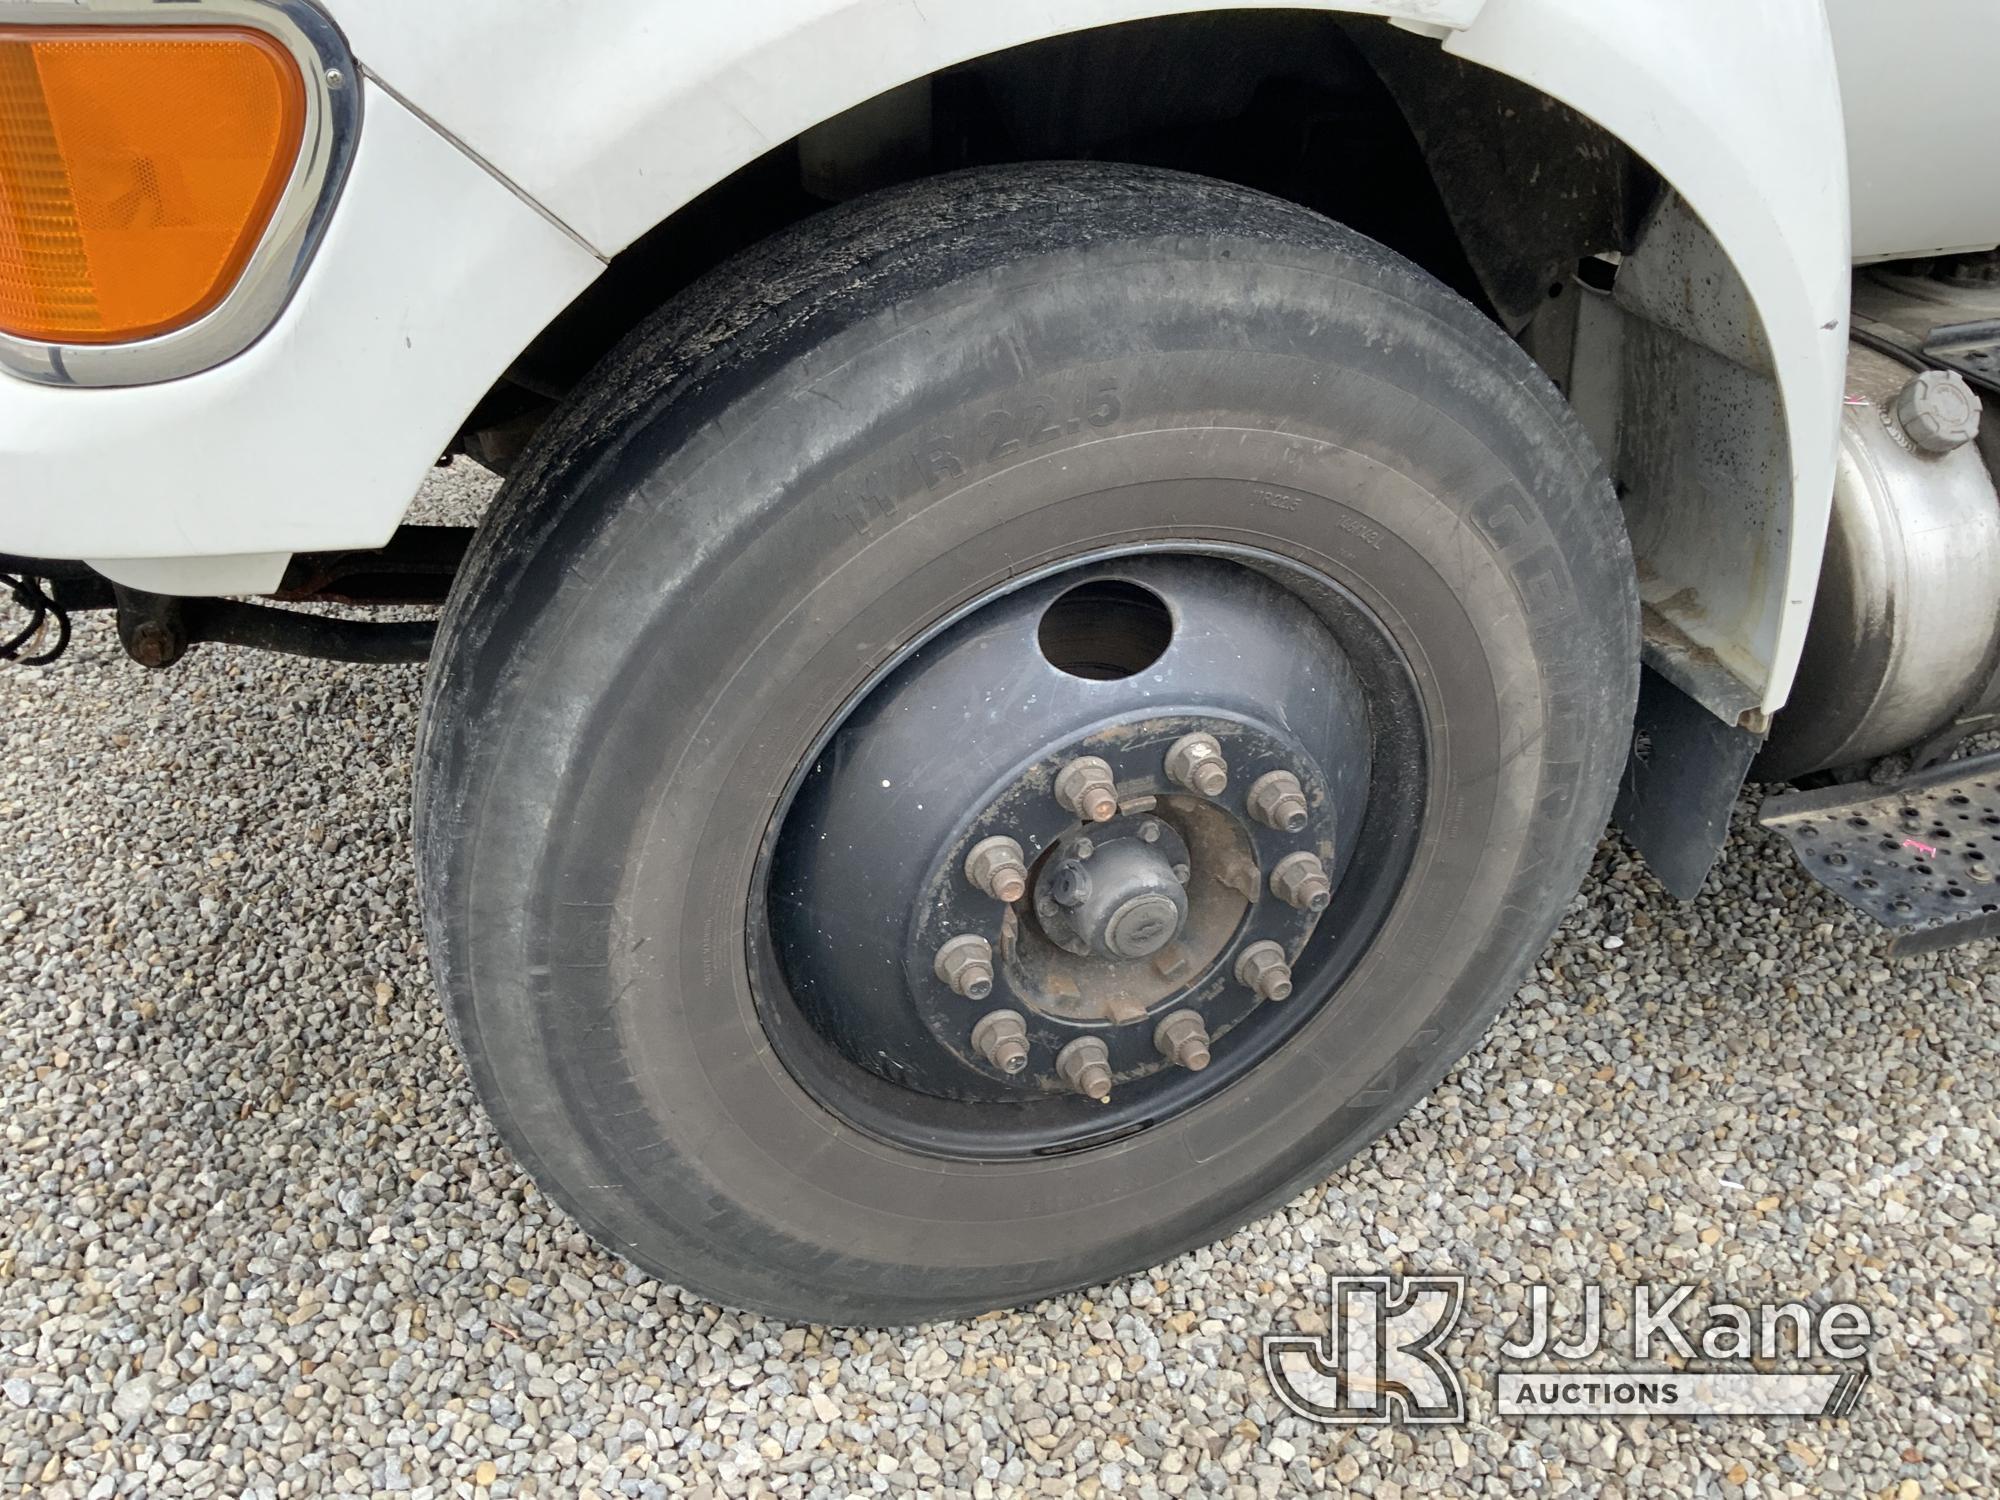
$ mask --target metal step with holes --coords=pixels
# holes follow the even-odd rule
[[[2000,753],[1951,762],[1893,784],[1858,783],[1775,795],[1763,802],[1758,821],[1785,837],[1804,869],[1823,885],[1889,930],[1891,955],[1918,953],[2000,933]]]

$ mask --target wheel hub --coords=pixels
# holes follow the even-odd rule
[[[979,1102],[1072,1099],[1145,1109],[1148,1091],[1203,1071],[1294,991],[1294,973],[1328,906],[1364,813],[1370,774],[1370,727],[1358,680],[1325,625],[1293,594],[1250,569],[1222,560],[1160,557],[1102,565],[1021,589],[969,614],[911,656],[859,702],[807,774],[774,848],[770,921],[788,984],[814,1027],[853,1061],[890,1082],[940,1099]]]
[[[1044,934],[1070,953],[1114,962],[1149,957],[1180,935],[1189,910],[1184,885],[1191,872],[1186,845],[1170,825],[1155,817],[1143,815],[1093,826],[1090,831],[1067,835],[1056,843],[1036,882],[1033,910]]]

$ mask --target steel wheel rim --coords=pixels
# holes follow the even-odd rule
[[[893,1146],[954,1160],[1023,1160],[1104,1146],[1171,1120],[1246,1082],[1260,1063],[1339,998],[1344,982],[1373,944],[1408,874],[1425,811],[1429,748],[1422,702],[1408,661],[1379,618],[1340,584],[1279,553],[1201,541],[1163,542],[1083,553],[1009,582],[960,607],[916,636],[870,676],[830,719],[778,798],[747,894],[747,944],[756,1009],[778,1060],[815,1101],[848,1124]],[[799,800],[829,747],[879,691],[933,644],[1012,599],[1152,566],[1162,560],[1225,564],[1280,588],[1308,609],[1337,645],[1360,687],[1366,711],[1367,795],[1334,854],[1330,901],[1296,958],[1292,996],[1281,1004],[1264,1001],[1218,1036],[1208,1065],[1198,1071],[1164,1065],[1143,1081],[1124,1080],[1104,1105],[1073,1091],[987,1099],[941,1097],[866,1068],[799,1000],[794,988],[796,953],[786,954],[785,920],[772,909]],[[998,972],[991,1004],[951,995],[966,1034],[992,1010],[1019,1000]],[[1146,1012],[1142,1027],[1149,1039],[1175,1005],[1162,1004]],[[1052,845],[1040,841],[1029,856],[1038,866]],[[1230,963],[1244,945],[1229,944]]]

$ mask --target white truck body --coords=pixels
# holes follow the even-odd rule
[[[112,580],[166,594],[267,591],[294,552],[379,545],[391,535],[425,471],[511,360],[631,242],[758,154],[886,90],[961,62],[1065,32],[1206,7],[1184,0],[1105,0],[997,6],[978,0],[809,0],[723,9],[637,0],[493,0],[477,9],[334,0],[326,8],[350,41],[365,93],[358,153],[323,242],[282,315],[246,352],[212,369],[152,384],[84,389],[0,376],[0,551],[88,560]],[[2000,197],[1982,141],[1998,104],[1979,84],[2000,60],[2000,34],[1969,0],[1927,6],[1917,20],[1854,0],[1652,5],[1640,0],[1384,0],[1323,8],[1390,18],[1463,58],[1525,82],[1597,122],[1653,167],[1713,235],[1754,311],[1782,402],[1790,471],[1781,513],[1761,518],[1769,550],[1745,576],[1713,585],[1702,615],[1675,624],[1728,661],[1755,708],[1783,703],[1804,640],[1825,533],[1846,350],[1849,262],[2000,242]],[[74,18],[93,7],[41,0],[0,0],[0,23]],[[1741,537],[1712,528],[1719,559],[1741,554]],[[1662,570],[1663,597],[1684,585],[1685,559]]]

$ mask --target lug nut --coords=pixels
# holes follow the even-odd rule
[[[1095,1037],[1080,1037],[1067,1044],[1058,1054],[1056,1061],[1058,1075],[1073,1089],[1101,1103],[1109,1100],[1113,1080],[1108,1060],[1108,1050],[1103,1041]]]
[[[979,841],[969,852],[964,867],[967,878],[974,886],[993,898],[1010,904],[1021,899],[1026,894],[1028,873],[1023,851],[1019,843],[1010,837],[994,836]]]
[[[1317,855],[1304,851],[1298,851],[1283,857],[1274,868],[1270,880],[1270,888],[1274,894],[1294,908],[1314,912],[1321,912],[1330,904],[1331,885],[1323,864]]]
[[[1068,762],[1057,775],[1054,785],[1055,798],[1063,808],[1085,821],[1102,822],[1113,818],[1118,813],[1118,800],[1110,766],[1104,759],[1093,756],[1083,756]]]
[[[1237,980],[1267,1001],[1284,1001],[1292,993],[1292,975],[1282,947],[1274,941],[1261,941],[1248,946],[1238,957],[1234,970]]]
[[[1306,827],[1309,814],[1308,804],[1299,780],[1290,771],[1276,770],[1265,774],[1252,783],[1247,795],[1247,805],[1251,815],[1266,826],[1287,833],[1298,833]]]
[[[1210,1060],[1209,1038],[1201,1015],[1194,1010],[1184,1009],[1170,1013],[1158,1023],[1154,1035],[1155,1048],[1171,1062],[1192,1071],[1198,1071],[1206,1067]]]
[[[1016,1011],[998,1010],[986,1014],[976,1023],[971,1034],[972,1044],[989,1063],[1001,1072],[1012,1075],[1022,1072],[1028,1064],[1029,1042],[1024,1020]]]
[[[994,975],[991,946],[986,938],[973,934],[961,934],[946,941],[938,950],[934,963],[934,969],[938,977],[959,995],[974,1000],[984,1000],[992,991]]]
[[[1177,784],[1204,797],[1217,797],[1227,788],[1228,772],[1220,744],[1213,735],[1203,732],[1186,735],[1175,742],[1167,752],[1165,767],[1168,777]]]

